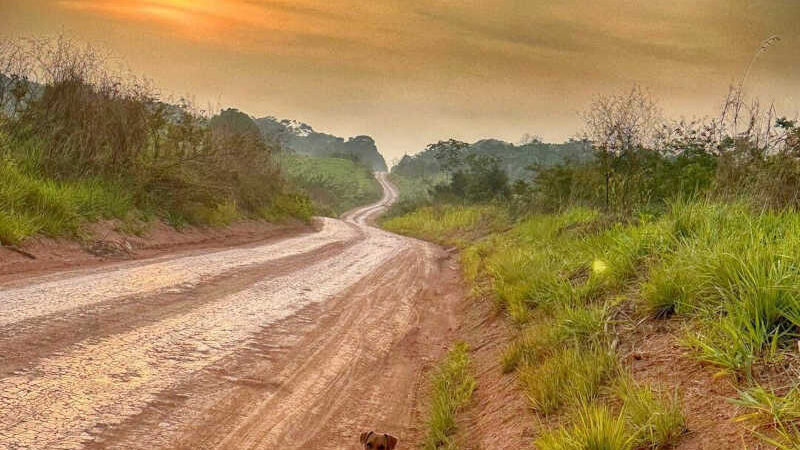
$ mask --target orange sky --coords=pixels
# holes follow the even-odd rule
[[[255,116],[268,115],[302,120],[321,130],[344,136],[371,134],[389,160],[419,150],[432,141],[452,137],[470,141],[490,136],[516,141],[525,133],[537,134],[548,140],[562,140],[575,134],[581,126],[577,115],[593,94],[628,88],[638,82],[659,96],[668,114],[691,116],[713,113],[730,83],[740,76],[762,40],[778,33],[783,40],[759,60],[748,81],[748,88],[766,100],[774,100],[781,111],[792,116],[798,111],[800,87],[800,0],[590,0],[371,0],[227,0],[0,0],[0,33],[9,36],[67,33],[71,37],[98,44],[125,59],[133,71],[148,76],[168,94],[193,96],[199,103],[237,107]]]

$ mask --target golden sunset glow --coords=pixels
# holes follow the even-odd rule
[[[238,0],[39,0],[19,1],[1,0],[0,29],[9,34],[50,34],[63,30],[77,38],[106,46],[171,94],[190,94],[200,102],[236,106],[252,114],[295,118],[340,135],[371,134],[390,158],[419,150],[433,140],[454,137],[466,140],[494,137],[515,141],[526,132],[552,141],[571,137],[581,127],[578,114],[592,95],[641,84],[661,98],[667,112],[675,115],[712,114],[731,83],[740,77],[762,40],[777,33],[783,40],[759,59],[748,79],[748,88],[790,115],[796,111],[798,98],[784,93],[800,91],[800,40],[797,30],[800,2],[789,0],[719,0],[656,2],[600,1],[480,1],[408,0],[404,1]]]

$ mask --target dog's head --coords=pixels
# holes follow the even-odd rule
[[[361,433],[359,441],[363,444],[363,448],[367,450],[393,450],[398,442],[397,438],[388,434],[379,434],[372,431]]]

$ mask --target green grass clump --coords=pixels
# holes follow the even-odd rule
[[[0,244],[9,245],[17,244],[27,237],[35,234],[40,231],[41,227],[37,222],[36,218],[28,216],[16,211],[6,211],[0,210]]]
[[[612,410],[607,406],[585,399],[580,401],[577,413],[571,415],[569,425],[543,433],[535,442],[537,448],[543,450],[573,449],[577,450],[600,449],[667,448],[675,445],[686,430],[685,420],[676,397],[664,397],[656,393],[650,386],[638,384],[629,375],[619,377],[613,389],[622,404],[619,414],[612,414]]]
[[[635,437],[630,434],[622,415],[614,416],[607,407],[599,405],[582,406],[570,427],[545,433],[534,442],[537,449],[544,450],[626,450],[634,448]]]
[[[600,388],[609,382],[615,374],[617,363],[615,354],[606,348],[585,349],[577,348],[565,348],[550,355],[538,364],[522,366],[518,369],[520,380],[533,409],[542,414],[551,414],[566,406],[590,402],[599,394]]]
[[[739,397],[729,401],[734,404],[748,411],[738,417],[736,421],[745,421],[753,423],[761,430],[765,425],[772,427],[773,433],[757,431],[754,433],[765,442],[781,450],[795,449],[800,448],[800,431],[797,427],[798,420],[800,420],[800,386],[795,385],[783,395],[778,395],[772,390],[757,385],[739,393]]]
[[[502,207],[495,205],[475,205],[471,206],[455,205],[443,205],[435,207],[425,207],[409,214],[392,218],[382,221],[382,226],[389,231],[412,236],[448,245],[461,245],[472,240],[477,237],[506,229],[511,224],[508,212]]]
[[[59,182],[27,173],[8,160],[0,160],[0,242],[7,244],[16,244],[35,233],[42,233],[52,236],[75,236],[81,224],[88,221],[113,218],[124,218],[133,208],[133,201],[130,195],[118,186],[98,180],[88,179],[72,182]]]
[[[667,448],[677,443],[686,430],[686,422],[676,395],[668,396],[663,396],[654,391],[651,386],[637,383],[629,376],[620,376],[615,386],[615,392],[622,401],[622,414],[632,435],[636,435],[636,441],[639,447],[656,448]]]
[[[429,450],[457,448],[453,436],[456,430],[456,415],[469,401],[475,388],[475,380],[470,371],[469,347],[463,343],[459,343],[452,348],[433,376],[433,387],[431,411],[428,422],[428,432],[423,447]]]
[[[349,159],[330,157],[314,157],[290,154],[282,156],[281,163],[288,179],[298,187],[307,192],[311,198],[318,213],[325,215],[337,216],[355,207],[371,203],[379,200],[383,192],[381,187],[369,169]]]
[[[587,307],[576,307],[568,305],[552,316],[537,321],[523,330],[518,338],[507,347],[502,357],[502,367],[505,374],[522,365],[535,365],[541,358],[568,345],[586,348],[606,341],[606,325],[609,321],[610,309],[605,305],[591,305]]]
[[[596,344],[602,342],[605,338],[606,326],[610,319],[610,307],[606,304],[596,304],[583,307],[579,307],[567,305],[555,314],[555,320],[554,325],[561,340],[566,342],[570,342],[576,345]]]
[[[703,203],[676,204],[663,221],[672,225],[673,241],[661,255],[662,263],[654,269],[642,290],[646,306],[654,316],[678,315],[695,320],[695,330],[685,340],[699,358],[721,366],[724,371],[749,375],[753,364],[760,360],[768,361],[778,356],[783,346],[788,345],[800,320],[800,263],[796,255],[800,254],[800,214],[790,212],[772,213],[754,213],[737,204],[722,205]]]
[[[794,386],[785,395],[778,395],[773,391],[758,385],[749,389],[740,392],[738,398],[731,399],[732,403],[748,410],[746,414],[741,415],[736,419],[740,421],[745,420],[765,424],[779,425],[783,423],[796,422],[800,417],[800,386]]]
[[[501,362],[503,373],[509,373],[522,366],[533,366],[539,362],[542,358],[558,348],[561,343],[559,335],[553,327],[548,324],[537,322],[524,329],[521,333],[505,350],[502,357]]]

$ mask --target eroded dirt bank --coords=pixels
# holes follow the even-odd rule
[[[353,448],[361,431],[374,428],[394,432],[409,446],[418,439],[418,397],[426,379],[426,371],[443,353],[457,326],[461,295],[457,263],[436,246],[381,231],[368,224],[397,194],[381,175],[386,194],[380,203],[349,213],[343,220],[323,219],[319,232],[242,247],[155,258],[50,275],[0,285],[0,443],[7,448]]]
[[[262,221],[244,221],[220,228],[209,228],[187,227],[179,231],[160,222],[146,224],[140,236],[120,231],[123,226],[117,221],[107,221],[89,225],[81,232],[84,236],[81,240],[58,239],[39,236],[28,239],[22,245],[10,247],[0,246],[0,283],[60,271],[108,265],[122,261],[147,259],[159,256],[175,256],[178,252],[201,251],[251,244],[256,245],[271,241],[313,232],[322,225],[318,223],[308,225],[294,220],[283,224],[273,224]]]

